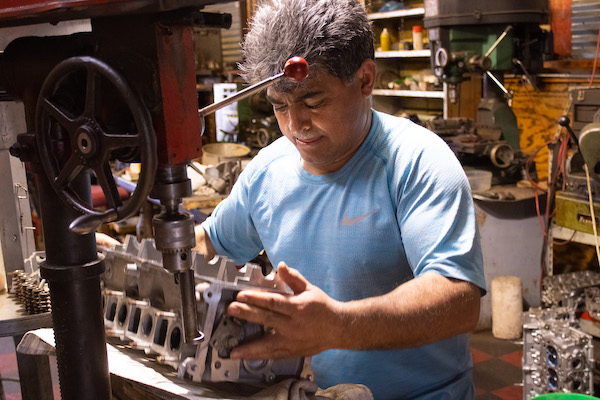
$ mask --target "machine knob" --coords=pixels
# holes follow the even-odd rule
[[[558,120],[559,125],[565,127],[571,138],[576,145],[579,146],[579,142],[577,137],[572,129],[570,125],[570,121],[571,122],[569,117],[565,115],[562,115]]]
[[[283,69],[283,73],[285,77],[294,81],[299,82],[305,79],[308,74],[309,67],[307,62],[305,59],[296,56],[289,59],[285,64]]]

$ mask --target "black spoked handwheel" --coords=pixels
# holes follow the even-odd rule
[[[50,72],[43,85],[38,99],[36,111],[36,139],[40,160],[51,183],[57,193],[64,201],[83,214],[71,224],[70,229],[83,234],[94,231],[101,223],[124,219],[137,212],[151,190],[157,163],[156,150],[156,140],[149,112],[137,94],[116,71],[104,62],[92,57],[83,56],[70,58],[61,62]],[[141,162],[141,168],[136,188],[127,200],[121,201],[109,163],[113,159]],[[69,186],[79,174],[94,172],[106,199],[107,210],[97,210]]]

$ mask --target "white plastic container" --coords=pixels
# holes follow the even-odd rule
[[[471,187],[472,192],[482,192],[487,190],[491,188],[492,184],[492,174],[490,171],[473,169],[465,171],[468,180]]]
[[[492,333],[494,337],[501,339],[507,339],[512,340],[520,338],[522,333],[522,323],[521,318],[523,310],[522,289],[521,278],[513,276],[502,276],[493,279],[491,283],[492,309]]]

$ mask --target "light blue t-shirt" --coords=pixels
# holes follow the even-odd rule
[[[231,258],[241,265],[255,257],[264,247],[274,266],[283,261],[297,269],[311,282],[340,302],[386,294],[407,281],[428,271],[471,282],[485,290],[482,256],[470,188],[461,165],[446,144],[438,136],[408,120],[373,111],[373,121],[369,134],[354,156],[339,171],[324,175],[310,175],[301,166],[299,153],[288,139],[281,138],[260,152],[243,171],[228,198],[221,202],[203,225],[217,253]],[[418,398],[425,399],[466,399],[474,397],[471,373],[472,365],[467,335],[460,335],[434,344],[408,349],[377,351],[329,350],[314,356],[312,364],[317,384],[324,388],[341,383],[360,383],[370,387],[376,399]],[[408,325],[397,329],[411,329]]]

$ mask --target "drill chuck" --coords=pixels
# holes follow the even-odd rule
[[[163,253],[163,260],[164,268],[173,273],[180,272],[185,272],[191,268],[191,250],[195,245],[194,223],[192,215],[188,213],[179,213],[174,215],[162,214],[154,217],[153,222],[155,240],[157,249]]]

